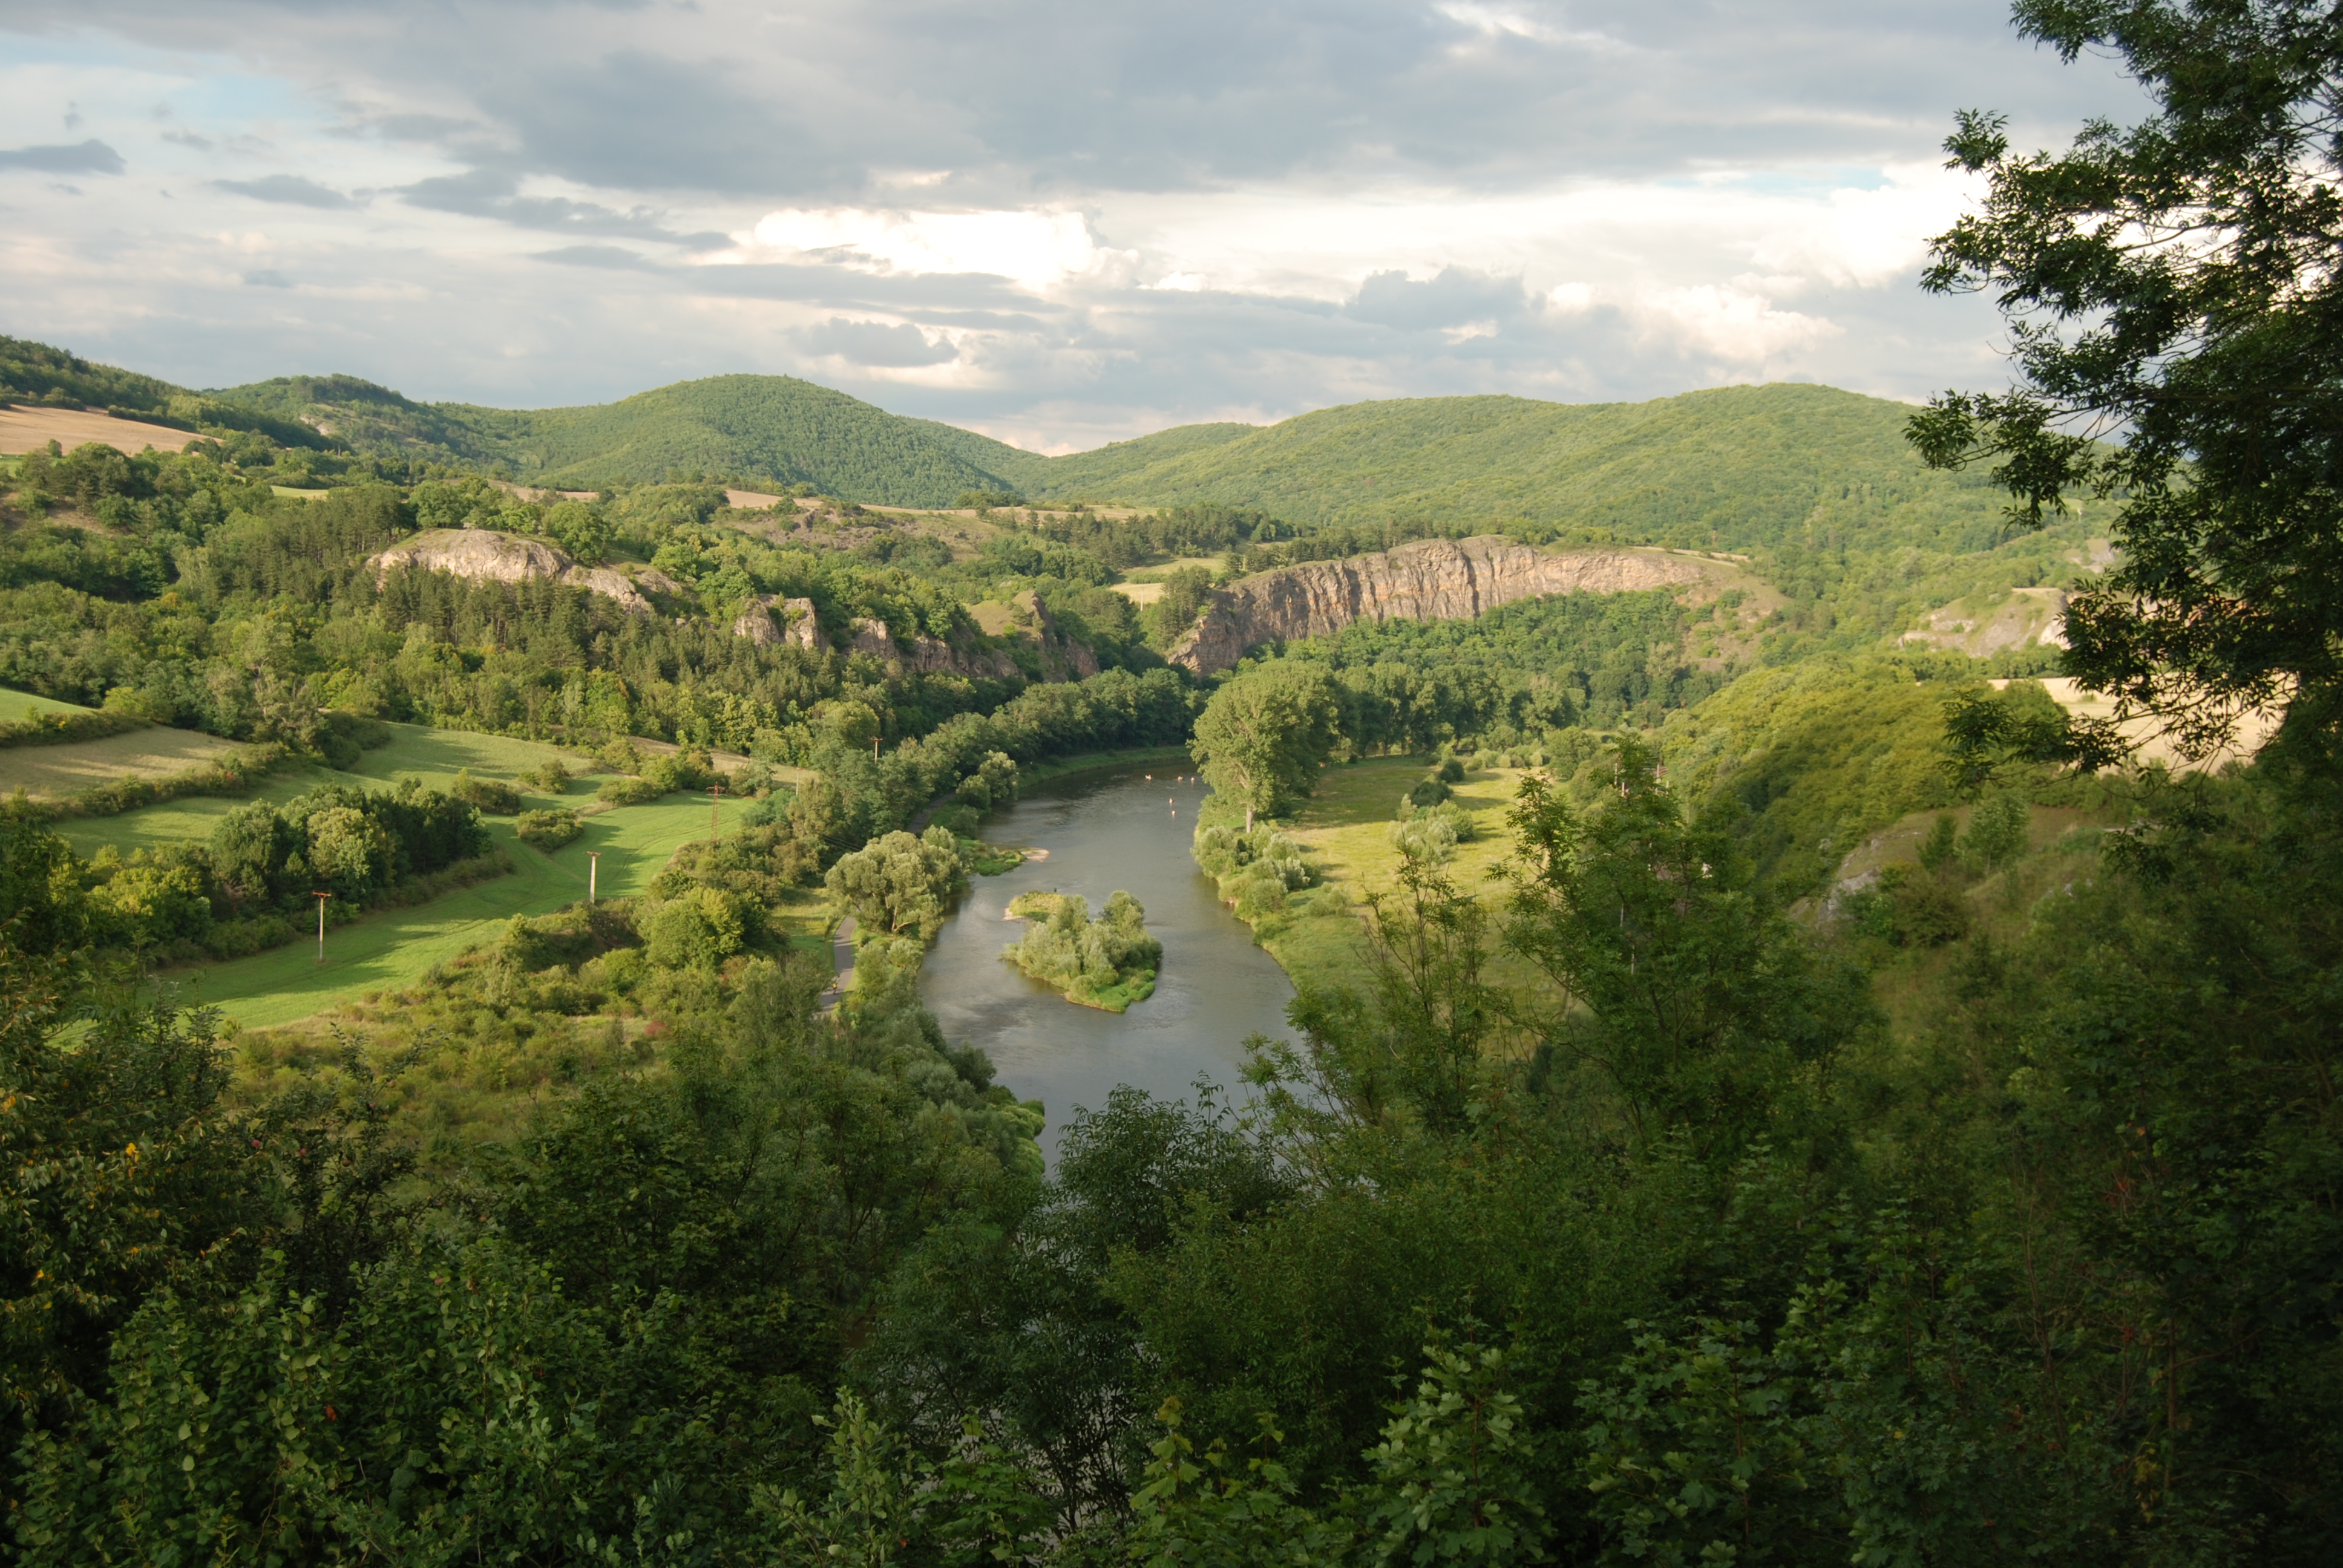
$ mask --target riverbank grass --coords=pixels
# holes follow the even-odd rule
[[[1024,938],[1004,950],[1004,957],[1028,975],[1060,990],[1069,1001],[1119,1014],[1151,996],[1161,960],[1161,943],[1145,932],[1143,908],[1126,891],[1118,890],[1110,897],[1104,912],[1093,920],[1083,897],[1055,891],[1030,891],[1019,895],[1009,906],[1009,916],[1029,921]]]
[[[1425,774],[1429,758],[1375,758],[1325,769],[1316,790],[1290,820],[1270,825],[1301,850],[1318,885],[1278,899],[1236,900],[1233,908],[1252,927],[1256,941],[1275,959],[1299,989],[1363,986],[1371,966],[1367,922],[1370,897],[1396,891],[1403,856],[1390,834],[1400,799]],[[1495,917],[1507,890],[1489,873],[1513,852],[1514,839],[1506,819],[1528,769],[1475,769],[1453,789],[1451,802],[1473,819],[1473,838],[1457,846],[1440,869],[1458,889],[1477,895]],[[1492,973],[1504,982],[1534,986],[1538,979],[1530,965],[1502,952],[1493,960]],[[1214,798],[1207,803],[1201,826],[1242,827],[1242,812]]]

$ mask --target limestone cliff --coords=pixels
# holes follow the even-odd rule
[[[1193,626],[1172,648],[1166,658],[1202,675],[1232,668],[1251,649],[1264,643],[1329,635],[1358,620],[1469,618],[1501,605],[1534,597],[1577,591],[1614,592],[1668,587],[1702,580],[1713,569],[1704,559],[1654,549],[1599,548],[1546,551],[1489,536],[1459,540],[1423,540],[1384,553],[1298,566],[1262,574],[1215,593]]]
[[[400,567],[427,571],[445,571],[458,577],[515,582],[547,578],[611,598],[631,613],[651,614],[651,606],[628,578],[612,568],[578,567],[565,552],[543,541],[482,529],[442,529],[422,532],[371,558],[378,577]]]
[[[732,625],[733,633],[760,646],[785,644],[814,650],[822,645],[811,599],[760,594],[749,601]]]

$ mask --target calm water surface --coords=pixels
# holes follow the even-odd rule
[[[1244,1038],[1252,1032],[1280,1033],[1294,990],[1274,960],[1252,944],[1248,929],[1217,902],[1212,884],[1193,866],[1189,845],[1206,786],[1132,773],[1095,776],[1053,789],[1047,786],[985,823],[984,838],[1050,852],[999,877],[979,877],[923,965],[922,993],[950,1040],[984,1048],[998,1070],[998,1080],[1023,1099],[1041,1099],[1050,1115],[1042,1143],[1054,1164],[1060,1134],[1074,1108],[1102,1109],[1110,1090],[1126,1083],[1164,1098],[1188,1098],[1200,1073],[1236,1093]],[[1120,1016],[1072,1004],[1021,973],[1000,955],[1025,929],[1005,914],[1010,900],[1027,890],[1055,890],[1084,896],[1095,915],[1118,888],[1143,904],[1148,930],[1164,944],[1164,961],[1153,996]]]

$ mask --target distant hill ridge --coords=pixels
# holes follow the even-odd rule
[[[351,376],[297,376],[197,394],[15,340],[2,340],[29,380],[128,388],[154,406],[179,397],[381,456],[508,470],[527,482],[570,487],[655,480],[693,472],[812,488],[865,505],[947,508],[970,491],[1151,506],[1215,505],[1262,510],[1300,525],[1434,523],[1445,530],[1742,551],[1904,548],[1954,554],[1991,548],[2002,536],[2000,498],[1983,476],[1936,474],[1922,467],[1904,438],[1906,406],[1816,385],[1782,384],[1699,391],[1641,403],[1564,404],[1501,395],[1401,399],[1338,406],[1262,427],[1227,422],[1183,426],[1071,456],[1048,457],[940,422],[898,416],[839,391],[790,377],[729,375],[679,383],[602,405],[527,411],[419,401]]]

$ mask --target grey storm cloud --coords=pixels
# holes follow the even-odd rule
[[[1910,0],[1889,12],[1856,0],[1475,1],[1193,0],[1181,6],[1066,8],[1054,1],[814,0],[781,10],[716,0],[684,8],[547,0],[468,8],[447,25],[376,32],[370,6],[226,0],[195,14],[166,0],[83,0],[71,22],[202,51],[235,35],[244,56],[287,75],[366,85],[358,123],[456,152],[493,142],[520,168],[610,188],[850,199],[883,169],[948,169],[967,194],[1209,188],[1232,180],[1410,170],[1495,188],[1572,174],[1642,176],[1733,159],[1833,159],[1934,148],[1956,106],[1990,103],[2028,119],[2070,119],[2080,82],[2104,98],[2106,75],[2073,71],[2012,37],[1998,9],[1974,0]],[[0,10],[0,26],[28,32],[62,27],[60,13],[23,5]]]
[[[1559,242],[1531,262],[1498,245],[1429,256],[1399,227],[1305,276],[1273,247],[1312,244],[1306,233],[1220,250],[1266,258],[1247,285],[1156,244],[1156,231],[1209,229],[1214,202],[1342,204],[1352,193],[1498,203],[1605,181],[1699,193],[1720,169],[1816,190],[1875,187],[1886,167],[1930,168],[1957,108],[2008,110],[2020,142],[2058,143],[2087,115],[2131,117],[2139,100],[2103,60],[2066,66],[2014,36],[1997,0],[1194,0],[1184,5],[1064,5],[1061,0],[478,0],[434,9],[430,25],[388,25],[372,0],[79,0],[72,7],[0,0],[0,33],[61,40],[86,70],[157,68],[274,86],[245,115],[235,92],[180,93],[172,129],[110,118],[90,89],[73,87],[98,140],[0,152],[0,166],[72,176],[167,166],[176,203],[116,184],[47,216],[64,249],[102,260],[144,221],[194,258],[175,276],[141,259],[107,275],[124,309],[83,311],[87,279],[11,302],[28,326],[46,309],[113,335],[72,345],[206,386],[313,368],[317,354],[422,396],[572,403],[723,369],[799,370],[815,358],[845,388],[905,412],[1112,438],[1180,418],[1273,416],[1357,397],[1500,391],[1563,398],[1649,397],[1754,373],[1817,375],[1899,396],[1991,374],[1990,307],[1811,267],[1771,294],[1735,279],[1797,269],[1802,250],[1753,227],[1697,276],[1657,247],[1618,260],[1618,235]],[[1015,246],[862,256],[728,246],[773,208],[1081,213],[1105,260],[1045,286],[972,268],[1019,266]],[[218,290],[217,235],[246,200],[306,209],[300,273],[314,283],[293,302]],[[1791,332],[1811,318],[1823,357],[1783,362],[1717,348],[1730,331]],[[1617,283],[1550,308],[1545,289]],[[252,288],[295,286],[266,269],[243,276]],[[1670,326],[1706,310],[1709,337]],[[968,373],[902,377],[956,358]]]
[[[53,174],[85,174],[120,175],[126,167],[118,152],[102,141],[93,138],[73,145],[34,146],[13,149],[0,149],[0,168],[15,167]]]
[[[260,201],[326,210],[350,209],[359,205],[346,195],[302,176],[280,174],[247,180],[220,180],[212,182],[217,188]]]
[[[1365,279],[1345,312],[1354,319],[1406,331],[1423,331],[1459,327],[1477,321],[1516,315],[1527,307],[1528,297],[1520,279],[1493,276],[1450,266],[1425,282],[1413,282],[1403,270],[1377,272]]]
[[[701,249],[726,243],[721,233],[681,233],[669,227],[659,212],[641,205],[627,209],[558,196],[530,196],[520,194],[520,179],[510,172],[477,167],[461,175],[428,177],[400,188],[397,193],[410,205],[430,210],[499,220],[529,229],[665,241]]]
[[[958,357],[958,349],[948,341],[930,341],[920,329],[906,323],[890,326],[833,317],[825,322],[795,330],[790,337],[808,352],[824,356],[835,356],[856,365],[886,368],[914,367],[948,362]]]
[[[562,265],[613,270],[659,271],[659,266],[639,253],[613,246],[580,245],[532,253],[534,259]]]

